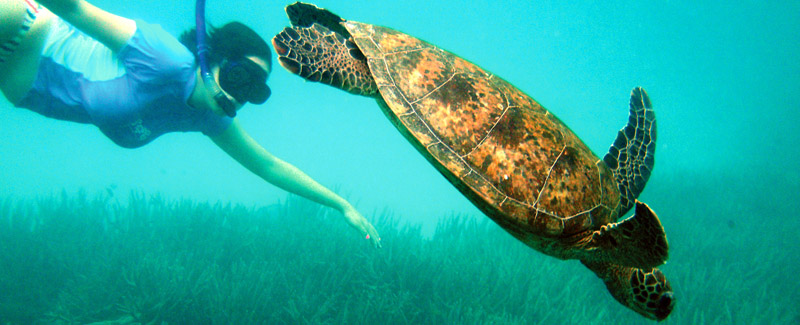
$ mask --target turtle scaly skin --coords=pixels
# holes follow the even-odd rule
[[[663,320],[673,308],[674,301],[668,281],[656,267],[667,260],[668,244],[658,217],[646,204],[636,201],[650,175],[655,144],[655,121],[647,94],[640,88],[634,89],[631,98],[631,118],[604,159],[600,159],[563,123],[534,100],[504,80],[453,54],[406,34],[384,27],[344,20],[329,11],[308,4],[296,3],[286,8],[294,27],[287,28],[272,40],[282,66],[308,80],[324,83],[356,94],[374,97],[388,118],[420,153],[483,212],[512,235],[532,248],[561,259],[579,259],[605,282],[612,295],[623,304],[649,318]],[[635,216],[618,223],[614,223],[635,205]]]

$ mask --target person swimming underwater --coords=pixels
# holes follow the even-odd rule
[[[264,180],[287,191],[335,209],[344,215],[347,222],[376,247],[380,247],[380,238],[376,230],[349,202],[317,182],[294,166],[274,156],[257,143],[243,128],[235,117],[235,111],[226,112],[212,97],[200,76],[193,39],[194,29],[183,34],[180,41],[157,25],[112,14],[82,0],[0,0],[0,88],[7,100],[17,107],[25,108],[50,118],[96,125],[113,142],[125,148],[141,147],[163,134],[171,132],[203,132],[221,149],[243,166]],[[228,99],[239,109],[246,103],[263,104],[271,93],[266,82],[272,67],[270,49],[266,42],[250,28],[238,22],[232,22],[209,32],[211,71]]]

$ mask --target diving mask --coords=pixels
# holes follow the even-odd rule
[[[219,74],[219,81],[220,87],[233,97],[237,102],[242,103],[249,102],[255,104],[262,104],[269,98],[271,91],[266,82],[267,74],[262,67],[251,60],[244,58],[238,58],[240,59],[226,60],[222,62]]]

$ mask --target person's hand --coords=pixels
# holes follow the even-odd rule
[[[381,247],[380,237],[378,233],[371,223],[364,218],[358,211],[351,207],[347,209],[343,213],[346,219],[346,221],[360,233],[362,237],[368,240],[372,243],[374,247],[379,248]]]

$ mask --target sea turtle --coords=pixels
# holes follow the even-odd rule
[[[325,9],[298,2],[285,7],[292,24],[272,39],[281,66],[305,79],[330,85],[355,94],[373,97],[397,129],[462,193],[484,213],[512,235],[532,248],[561,259],[578,259],[604,281],[609,291],[620,303],[651,319],[664,320],[675,306],[672,289],[661,271],[656,268],[667,260],[668,246],[664,230],[657,216],[647,205],[636,200],[646,184],[653,166],[656,135],[655,116],[648,96],[642,88],[633,89],[630,102],[630,118],[603,159],[599,159],[556,117],[531,98],[504,80],[457,56],[416,38],[389,28],[345,20]],[[635,215],[620,222],[615,222],[635,206]]]

